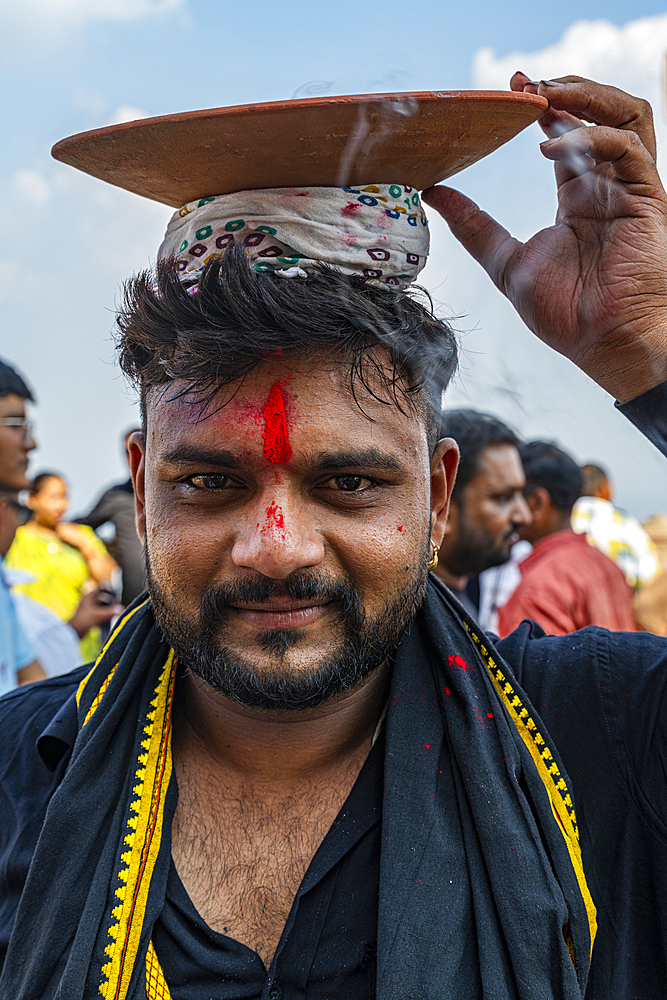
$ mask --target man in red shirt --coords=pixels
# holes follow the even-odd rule
[[[594,624],[615,631],[636,631],[631,591],[621,570],[602,552],[588,544],[584,535],[577,535],[571,530],[570,519],[572,508],[581,491],[581,474],[576,462],[553,444],[536,441],[524,445],[520,450],[526,478],[525,496],[533,516],[532,522],[522,528],[522,537],[534,544],[534,551],[520,564],[521,582],[499,614],[499,635],[506,636],[525,618],[534,619],[548,634],[563,635]]]

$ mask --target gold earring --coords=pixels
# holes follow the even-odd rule
[[[433,570],[437,567],[438,563],[438,555],[440,547],[431,540],[431,545],[433,548],[433,554],[429,562],[428,567],[429,571]]]

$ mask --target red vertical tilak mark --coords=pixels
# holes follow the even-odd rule
[[[283,464],[290,460],[293,453],[289,441],[287,418],[285,406],[285,401],[282,389],[282,382],[277,382],[272,387],[263,408],[265,427],[263,432],[265,457],[272,463]]]

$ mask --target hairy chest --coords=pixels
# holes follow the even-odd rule
[[[195,908],[212,929],[240,941],[257,952],[268,968],[278,944],[295,896],[311,861],[347,796],[354,780],[352,774],[324,786],[307,785],[288,794],[246,785],[233,786],[209,776],[203,783],[183,774],[179,778],[179,801],[172,827],[172,854],[178,873]]]

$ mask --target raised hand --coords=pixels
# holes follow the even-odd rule
[[[622,402],[667,379],[667,196],[656,170],[654,133],[650,105],[619,90],[573,76],[536,84],[517,72],[510,86],[547,97],[551,107],[539,121],[550,139],[540,145],[544,156],[555,161],[558,201],[557,223],[522,244],[468,198],[453,189],[437,186],[423,193],[423,200],[441,213],[458,239],[482,265],[537,337],[570,359]]]

